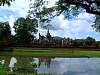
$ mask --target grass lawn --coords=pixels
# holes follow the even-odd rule
[[[74,49],[60,48],[13,48],[13,51],[11,52],[6,51],[8,52],[4,52],[0,53],[0,55],[7,55],[22,56],[30,56],[41,57],[39,56],[43,57],[41,56],[54,57],[100,57],[100,49],[80,49],[82,48],[78,49],[76,49],[72,48]]]

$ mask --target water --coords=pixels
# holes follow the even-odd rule
[[[17,59],[15,57],[11,57],[10,64],[9,63],[10,72],[13,72],[13,67],[14,69],[16,62],[17,64]]]
[[[100,58],[56,58],[40,57],[36,58],[32,57],[19,57],[21,56],[17,57],[19,56],[15,57],[9,57],[11,56],[7,57],[2,56],[1,55],[0,60],[0,65],[4,65],[2,66],[0,66],[2,68],[0,68],[1,70],[4,66],[9,69],[9,71],[11,71],[11,72],[16,71],[14,72],[27,72],[31,73],[36,72],[38,74],[54,74],[69,75],[100,75]],[[13,71],[10,70],[9,64],[12,64],[11,61],[12,61],[13,58],[13,70],[12,68]],[[2,59],[4,61],[6,61],[1,64],[2,62],[1,63]],[[16,66],[14,65],[16,62]],[[14,69],[15,68],[17,69]]]

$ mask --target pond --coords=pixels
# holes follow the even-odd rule
[[[14,56],[0,56],[0,70],[5,70],[9,72],[20,72],[18,73],[23,72],[34,73],[34,72],[38,74],[54,74],[69,75],[100,75],[100,58],[61,58],[53,57],[55,58],[41,57],[24,57],[16,56],[18,57]]]

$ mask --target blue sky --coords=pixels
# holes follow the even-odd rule
[[[92,27],[91,26],[93,23],[95,19],[95,16],[87,13],[85,12],[83,12],[79,14],[77,18],[76,16],[76,18],[72,20],[68,20],[64,18],[64,15],[61,15],[54,18],[51,22],[52,26],[57,29],[55,30],[50,30],[51,35],[54,36],[69,37],[74,39],[77,38],[87,38],[85,37],[90,36],[96,39],[96,40],[100,40],[100,33],[94,31]],[[27,0],[22,0],[18,1],[20,0],[15,0],[15,2],[12,2],[10,7],[6,6],[0,6],[0,21],[9,21],[10,23],[10,25],[12,29],[12,33],[14,34],[13,24],[16,19],[20,17],[26,17],[26,16],[29,9],[29,4],[31,3]],[[38,27],[39,31],[40,32],[37,32],[42,34],[40,35],[45,35],[47,31],[47,30],[40,27]],[[38,35],[37,33],[37,38],[38,36]]]

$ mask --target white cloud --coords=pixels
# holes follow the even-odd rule
[[[13,11],[19,12],[20,16],[26,16],[29,9],[29,4],[30,4],[29,0],[22,0],[18,1],[20,0],[15,0],[15,3],[14,1],[11,7],[13,8]]]
[[[76,19],[72,20],[70,20],[64,19],[64,15],[60,15],[60,16],[54,18],[51,22],[52,26],[56,28],[58,28],[58,30],[56,29],[57,30],[52,30],[50,31],[53,37],[54,36],[69,37],[74,38],[87,38],[85,37],[90,36],[94,38],[97,38],[97,40],[100,40],[98,37],[99,33],[95,32],[91,26],[95,20],[95,16],[94,15],[90,15],[90,14],[83,12],[85,13],[80,13]],[[39,32],[43,35],[47,34],[46,33]],[[45,32],[47,30],[43,31]]]
[[[54,18],[51,22],[51,23],[53,26],[54,27],[57,29],[53,30],[50,31],[53,37],[54,36],[69,37],[76,38],[74,37],[79,38],[83,38],[88,36],[86,35],[90,36],[94,36],[93,37],[98,39],[99,41],[100,39],[98,36],[99,36],[99,33],[97,33],[93,30],[91,26],[93,23],[95,19],[95,16],[93,15],[91,15],[87,13],[83,12],[82,14],[81,12],[75,20],[70,20],[64,19],[64,15],[60,15],[60,16]],[[0,6],[0,10],[4,12],[1,12],[2,15],[0,15],[0,20],[3,21],[10,21],[11,29],[13,26],[13,22],[14,22],[16,18],[21,17],[26,17],[27,13],[29,9],[29,7],[30,1],[28,0],[15,0],[15,2],[12,2],[11,6],[10,7],[6,6],[2,7],[4,6]],[[45,35],[47,31],[48,30],[46,30],[39,28],[39,32],[43,35]],[[49,4],[51,5],[55,4],[53,3]],[[51,0],[51,2],[55,1],[53,0]],[[34,0],[31,1],[34,2]],[[57,1],[59,0],[54,0],[56,1]],[[13,32],[13,29],[12,30]]]
[[[29,13],[27,13],[29,9],[29,7],[30,1],[28,0],[14,0],[16,1],[12,2],[10,7],[6,6],[8,5],[2,6],[0,6],[1,11],[0,9],[1,12],[0,17],[0,21],[9,21],[9,23],[11,27],[12,33],[15,34],[13,27],[13,24],[16,19],[20,17],[27,17],[25,16]],[[2,13],[2,11],[3,11],[3,12]]]

